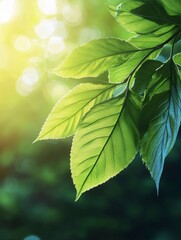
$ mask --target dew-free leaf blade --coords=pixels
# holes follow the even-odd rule
[[[156,184],[158,191],[160,179],[163,169],[165,159],[168,154],[172,148],[175,142],[178,132],[180,126],[181,116],[181,84],[179,80],[177,70],[171,60],[167,65],[167,71],[164,65],[157,73],[159,79],[163,78],[163,82],[168,81],[169,85],[168,91],[165,91],[165,86],[162,93],[160,87],[159,91],[152,95],[152,98],[144,106],[142,114],[142,122],[144,126],[144,133],[143,138],[141,142],[141,149],[140,151],[144,162],[148,168]]]
[[[166,12],[162,6],[155,0],[145,1],[144,0],[132,1],[127,0],[119,5],[116,12],[115,13],[115,17],[118,22],[124,27],[128,30],[137,34],[148,34],[152,33],[156,31],[160,28],[165,26],[168,25],[168,16]]]
[[[147,51],[141,51],[136,53],[126,61],[126,62],[121,65],[110,69],[109,72],[109,82],[112,83],[120,83],[122,82],[130,76],[137,67],[141,64],[144,59],[150,52],[150,50],[145,50]]]
[[[77,86],[60,100],[55,106],[50,114],[47,119],[37,139],[37,140],[50,139],[58,139],[73,135],[77,127],[86,113],[95,105],[112,97],[113,92],[116,87],[110,84],[98,84],[84,83],[86,84],[81,84]]]
[[[154,60],[149,60],[145,62],[144,62],[140,68],[135,75],[134,86],[133,84],[132,90],[138,94],[143,94],[147,88],[148,85],[151,80],[153,75],[162,64],[161,62]]]
[[[179,54],[174,55],[173,59],[176,65],[180,66],[181,68],[181,53],[177,53]]]
[[[145,35],[140,35],[134,38],[132,38],[128,41],[131,43],[135,46],[139,48],[144,49],[150,48],[158,46],[162,44],[170,38],[179,31],[178,28],[173,25],[168,25],[170,26],[166,26],[159,29],[153,33]]]
[[[53,71],[58,75],[65,77],[75,78],[92,77],[96,77],[108,70],[110,68],[118,65],[126,61],[131,55],[135,53],[138,49],[131,44],[119,39],[113,38],[108,38],[104,39],[99,39],[91,41],[80,47],[72,51],[65,59],[60,66],[59,66]]]
[[[181,1],[179,0],[174,0],[174,2],[173,2],[169,0],[160,0],[161,3],[164,7],[168,14],[172,16],[181,15]]]
[[[82,193],[105,182],[112,177],[116,175],[130,164],[134,158],[138,150],[139,144],[139,136],[138,127],[141,101],[133,94],[129,93],[125,99],[123,95],[100,104],[91,109],[85,117],[83,121],[80,125],[75,135],[73,142],[71,154],[71,167],[72,177],[77,190],[77,200]]]

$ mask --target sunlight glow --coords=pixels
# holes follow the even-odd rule
[[[32,92],[34,89],[39,79],[39,73],[37,69],[33,67],[29,67],[24,70],[22,75],[17,82],[16,88],[18,93],[21,95],[25,96]]]
[[[83,21],[83,17],[81,9],[79,5],[67,5],[69,4],[65,5],[62,9],[62,14],[65,21],[66,22],[70,25],[75,26],[79,25]]]
[[[65,45],[63,40],[62,37],[56,36],[52,36],[48,41],[47,45],[47,49],[50,53],[57,54],[64,50],[65,49]]]
[[[44,89],[44,93],[48,99],[52,101],[52,99],[54,103],[55,103],[71,89],[65,84],[61,82],[61,85],[59,81],[54,79],[54,81],[52,78],[52,81],[47,83],[46,89]]]
[[[100,31],[96,28],[91,28],[85,27],[87,28],[83,28],[80,32],[79,36],[80,42],[80,44],[84,44],[84,43],[92,40],[97,38],[101,38],[101,36],[102,36]]]
[[[67,29],[64,22],[62,21],[57,21],[56,26],[56,34],[61,36],[61,37],[65,39],[67,37],[68,33],[67,34]]]
[[[54,20],[42,20],[39,24],[35,26],[35,30],[36,34],[40,37],[38,38],[44,39],[48,38],[50,36],[54,33],[56,25],[56,21]]]
[[[14,45],[17,50],[23,52],[28,51],[31,47],[31,42],[29,38],[23,35],[19,36],[15,39]]]
[[[48,15],[52,15],[57,13],[57,1],[55,0],[38,0],[38,5],[40,9],[41,12]]]
[[[11,20],[14,16],[16,12],[17,8],[17,1],[15,0],[0,0],[0,24],[6,23],[7,22]]]

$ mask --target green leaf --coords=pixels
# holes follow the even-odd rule
[[[156,184],[158,191],[160,179],[163,169],[165,158],[168,154],[172,148],[175,142],[178,132],[180,124],[181,118],[181,84],[178,77],[178,73],[173,63],[170,61],[165,65],[155,74],[155,78],[159,79],[163,83],[168,82],[169,87],[166,92],[164,86],[162,93],[160,85],[157,92],[155,89],[155,94],[152,94],[151,100],[147,102],[144,106],[141,119],[142,119],[142,127],[145,133],[141,142],[141,152],[143,160],[148,168]]]
[[[58,102],[48,117],[36,141],[46,139],[57,139],[62,138],[73,135],[78,125],[81,121],[84,116],[94,105],[111,98],[115,88],[115,86],[110,84],[104,85],[98,84],[84,83],[86,84],[81,84],[77,86]]]
[[[173,16],[177,15],[181,15],[181,1],[179,0],[169,1],[171,0],[159,0],[164,7],[168,14]]]
[[[170,61],[168,61],[168,62],[164,64],[159,68],[156,71],[152,76],[152,79],[150,79],[149,84],[146,91],[145,102],[150,100],[154,95],[159,94],[164,92],[168,92],[170,88],[170,83],[169,78],[171,77],[170,74]]]
[[[142,62],[145,58],[151,51],[149,50],[145,50],[147,51],[143,51],[135,53],[135,54],[124,63],[121,65],[110,69],[109,72],[109,82],[112,83],[120,83],[122,82],[130,76]]]
[[[174,55],[173,59],[176,65],[180,66],[181,68],[181,53],[177,53],[179,54]]]
[[[178,32],[178,28],[175,28],[177,27],[170,25],[172,26],[169,26],[163,27],[159,29],[153,33],[146,35],[140,35],[134,38],[131,38],[129,42],[135,46],[139,48],[144,49],[155,47],[160,45],[166,41],[170,38],[176,33]]]
[[[168,25],[168,16],[166,12],[162,6],[154,0],[151,0],[147,1],[143,0],[133,1],[128,0],[119,5],[115,14],[115,15],[116,20],[120,23],[120,25],[124,27],[128,30],[137,34],[148,34],[152,33],[156,31],[162,27],[164,27]]]
[[[153,75],[162,64],[161,62],[154,60],[149,60],[145,62],[144,62],[138,71],[136,72],[134,84],[132,88],[132,90],[138,94],[143,94],[147,88],[151,80]]]
[[[113,38],[108,38],[106,39],[100,39],[91,41],[80,47],[76,49],[69,55],[65,59],[62,64],[55,69],[55,73],[63,77],[83,78],[84,77],[96,77],[108,70],[110,68],[116,66],[125,62],[129,57],[139,50],[131,44],[128,43],[119,39]]]
[[[77,200],[82,193],[96,186],[105,182],[125,168],[132,162],[138,150],[139,144],[139,136],[138,127],[141,101],[134,95],[130,91],[125,99],[124,95],[112,99],[96,106],[89,111],[80,125],[75,135],[73,142],[71,154],[71,168],[73,180],[77,190]]]

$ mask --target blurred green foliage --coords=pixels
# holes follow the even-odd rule
[[[181,140],[179,138],[173,152],[167,160],[161,184],[160,196],[157,197],[154,184],[138,158],[129,168],[106,184],[86,194],[78,202],[74,204],[75,192],[70,175],[69,164],[69,157],[71,138],[63,141],[50,141],[31,144],[37,135],[42,124],[55,102],[60,98],[74,85],[76,80],[65,80],[51,74],[51,69],[57,65],[71,49],[89,40],[103,36],[115,36],[127,39],[128,34],[116,24],[104,5],[105,1],[87,0],[30,1],[16,0],[1,0],[0,5],[0,99],[0,240],[36,240],[103,239],[113,239],[130,240],[134,239],[161,240],[179,240],[181,235],[180,223],[181,219],[181,180],[180,176],[181,162],[179,161]],[[8,3],[14,4],[12,16],[6,15],[11,12]],[[103,75],[102,80],[107,79],[107,75]]]

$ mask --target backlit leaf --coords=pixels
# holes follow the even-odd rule
[[[148,34],[152,33],[156,31],[162,27],[164,27],[168,25],[168,16],[166,12],[162,6],[154,0],[146,1],[145,0],[131,1],[127,0],[119,5],[116,12],[115,13],[115,17],[118,22],[124,27],[128,30],[137,34]]]
[[[125,80],[125,79],[129,77],[129,76],[140,64],[150,52],[150,50],[145,50],[147,51],[142,51],[138,52],[130,58],[124,63],[121,65],[110,69],[109,72],[109,82],[112,83],[120,83]]]
[[[84,83],[86,84],[81,84],[76,87],[61,99],[56,105],[48,117],[37,139],[37,140],[50,139],[57,139],[62,138],[73,135],[78,125],[81,121],[84,116],[94,105],[99,103],[108,99],[112,96],[115,86],[110,84],[104,85],[98,84]]]
[[[108,38],[106,39],[100,39],[91,41],[84,45],[76,49],[70,53],[60,66],[55,69],[55,73],[63,77],[83,78],[84,77],[96,77],[108,70],[110,68],[116,66],[125,62],[129,57],[135,53],[138,49],[132,45],[122,40],[114,38]]]
[[[82,193],[96,186],[105,182],[125,168],[132,162],[138,150],[139,144],[139,135],[138,128],[140,109],[140,100],[135,95],[130,92],[125,99],[123,95],[100,104],[91,109],[86,116],[76,132],[72,147],[71,156],[71,168],[73,180],[77,190],[77,200]]]

